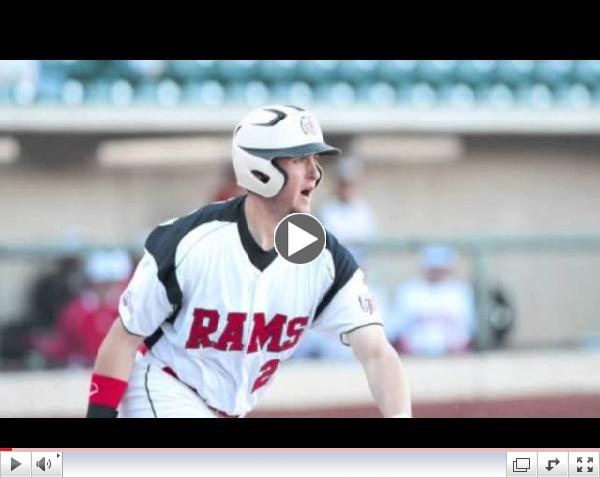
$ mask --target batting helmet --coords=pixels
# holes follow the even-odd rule
[[[271,198],[281,191],[287,179],[285,172],[273,162],[277,158],[305,156],[310,154],[333,155],[341,154],[341,150],[325,143],[320,125],[310,112],[300,107],[288,105],[274,105],[258,109],[252,112],[239,122],[233,133],[232,158],[238,184],[246,189],[264,197]]]

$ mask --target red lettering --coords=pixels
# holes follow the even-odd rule
[[[199,308],[194,310],[194,319],[190,331],[190,335],[186,344],[186,348],[198,348],[201,346],[205,348],[214,347],[215,343],[210,340],[209,335],[215,332],[218,326],[219,315],[217,310],[212,310]],[[205,325],[205,319],[208,319],[207,323]]]
[[[245,313],[233,312],[228,314],[227,319],[227,324],[214,348],[224,351],[241,351],[243,348],[243,326],[247,316]]]
[[[262,366],[260,370],[261,374],[254,383],[252,388],[252,392],[265,385],[276,371],[279,365],[280,361],[279,359],[273,359],[268,361]]]
[[[220,317],[217,310],[199,308],[194,310],[194,317],[189,336],[185,347],[189,349],[200,348],[215,348],[222,351],[242,351],[244,347],[244,327],[248,314],[241,312],[232,312],[227,315],[227,322],[217,341],[211,340],[210,336],[217,331]],[[287,315],[277,314],[267,323],[264,312],[254,313],[252,328],[248,344],[247,353],[251,353],[265,349],[270,352],[281,352],[294,347],[299,341],[309,322],[309,317],[297,317],[287,322]],[[281,338],[288,338],[283,343]],[[283,336],[286,321],[285,336]]]
[[[295,346],[298,342],[300,338],[303,333],[308,322],[308,317],[296,317],[289,322],[286,330],[287,336],[292,340],[288,340],[282,343],[281,347],[281,351],[287,350]]]
[[[282,349],[280,344],[283,326],[286,321],[287,316],[280,314],[276,314],[268,324],[265,324],[265,317],[264,313],[256,313],[254,316],[254,324],[248,348],[248,353],[256,352],[259,348],[263,349],[268,341],[267,351],[272,352],[278,352]]]

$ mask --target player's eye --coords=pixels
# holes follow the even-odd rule
[[[298,157],[292,159],[293,162],[296,163],[306,162],[310,161],[311,157],[313,157],[316,164],[320,166],[319,162],[320,156],[316,155],[308,155],[304,156]]]

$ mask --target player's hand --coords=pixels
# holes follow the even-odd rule
[[[115,418],[119,415],[116,409],[106,406],[94,404],[89,404],[86,416],[86,418]]]
[[[399,413],[388,418],[412,418],[412,415],[408,412],[402,412],[400,413]]]

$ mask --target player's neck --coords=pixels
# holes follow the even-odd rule
[[[263,250],[267,251],[273,249],[274,245],[274,232],[277,225],[287,214],[285,211],[279,211],[273,202],[256,195],[248,194],[244,203],[244,211],[249,231],[256,242]]]

